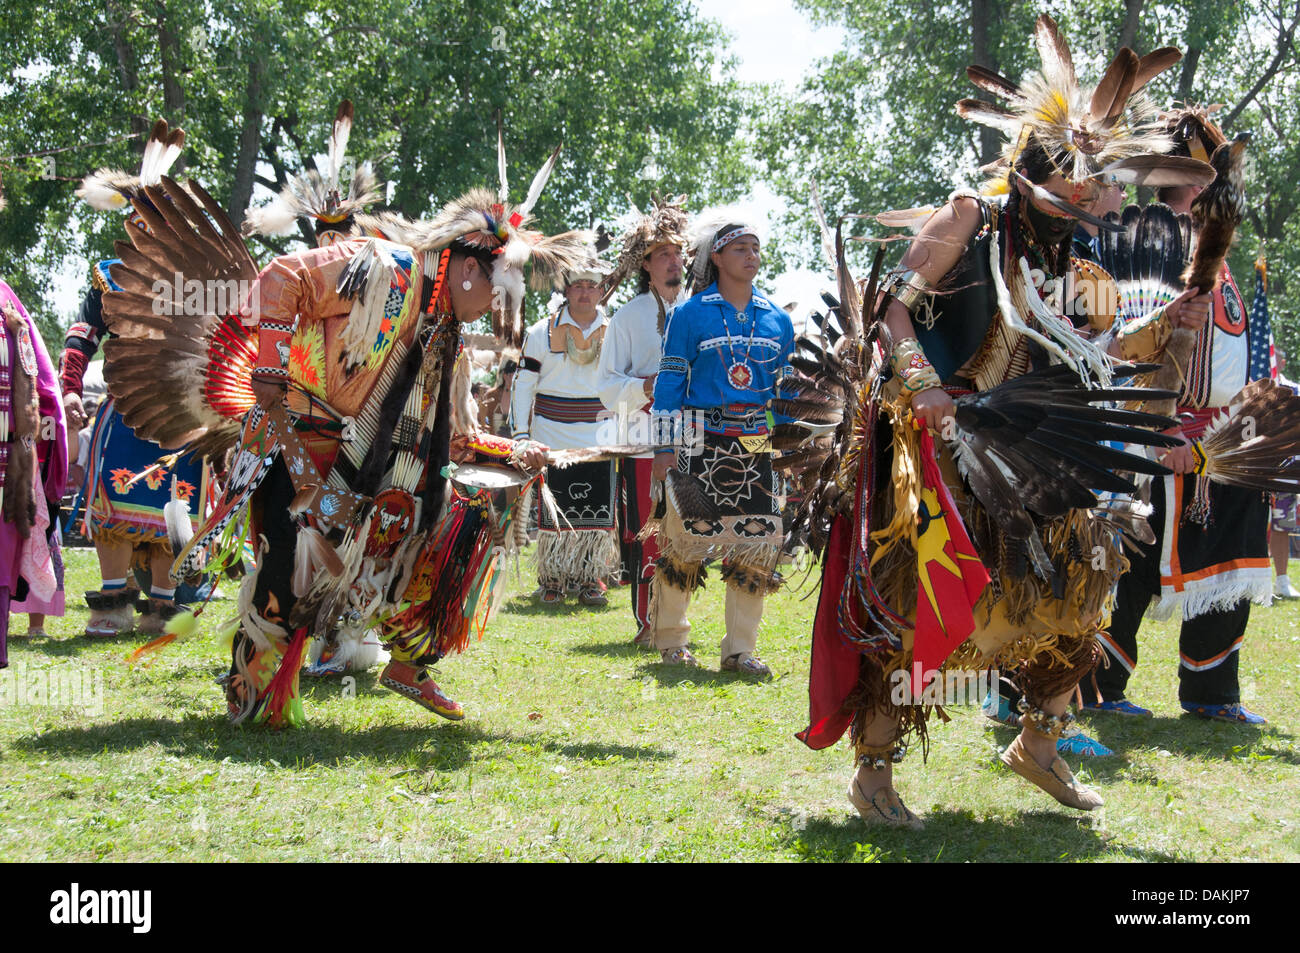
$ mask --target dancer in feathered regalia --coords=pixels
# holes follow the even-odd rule
[[[1137,635],[1145,612],[1158,619],[1181,616],[1179,697],[1182,709],[1197,716],[1257,725],[1265,720],[1241,704],[1237,665],[1252,602],[1269,603],[1273,576],[1268,557],[1268,491],[1292,493],[1296,467],[1284,465],[1300,448],[1299,398],[1272,380],[1272,337],[1266,311],[1249,314],[1224,259],[1246,208],[1241,165],[1249,135],[1229,141],[1204,109],[1184,107],[1166,116],[1176,154],[1211,161],[1217,176],[1208,187],[1167,187],[1157,191],[1158,203],[1123,210],[1122,231],[1103,238],[1100,262],[1112,270],[1125,297],[1124,341],[1136,357],[1163,362],[1156,384],[1177,391],[1178,443],[1163,459],[1175,473],[1151,486],[1153,538],[1138,547],[1122,580],[1112,624],[1100,637],[1110,661],[1082,688],[1087,709],[1133,715],[1152,714],[1126,697],[1126,686],[1138,659]],[[1174,330],[1164,316],[1164,301],[1194,291],[1205,306],[1197,322]]]
[[[133,630],[136,595],[126,584],[135,556],[150,570],[151,586],[138,627],[141,632],[157,635],[178,609],[168,571],[174,554],[170,536],[189,532],[204,513],[210,492],[209,472],[199,459],[172,456],[160,463],[166,451],[179,451],[183,445],[166,435],[151,440],[135,432],[139,422],[168,414],[169,405],[147,386],[172,356],[147,347],[133,361],[122,359],[113,363],[114,373],[104,372],[110,396],[101,404],[94,423],[86,490],[86,526],[100,562],[101,589],[85,594],[91,613],[85,635],[104,638]],[[83,426],[82,383],[87,365],[103,344],[106,361],[115,337],[103,314],[102,295],[117,288],[111,273],[117,259],[101,261],[92,269],[92,286],[67,334],[60,363],[61,381],[68,420],[75,433]],[[95,209],[128,213],[128,229],[148,229],[142,218],[131,211],[131,203],[141,199],[144,188],[156,185],[179,156],[184,144],[184,132],[158,120],[145,147],[139,177],[103,168],[86,178],[76,193]],[[179,509],[169,536],[167,508]],[[175,275],[158,276],[169,287],[174,287]]]
[[[930,217],[876,301],[874,276],[863,299],[841,263],[840,328],[828,321],[830,351],[804,340],[793,364],[805,377],[799,398],[777,406],[804,423],[779,436],[796,466],[809,467],[811,496],[798,519],[812,518],[811,543],[826,552],[810,676],[811,719],[801,738],[813,748],[828,747],[851,727],[857,769],[848,797],[867,821],[910,826],[920,823],[893,788],[893,765],[902,759],[909,734],[924,736],[927,707],[942,702],[933,673],[998,667],[1013,672],[1024,694],[1022,730],[1002,757],[1007,766],[1069,806],[1087,810],[1101,806],[1098,794],[1078,783],[1055,749],[1071,692],[1096,661],[1096,633],[1104,624],[1124,561],[1118,527],[1141,533],[1141,517],[1125,495],[1099,502],[1095,490],[1126,495],[1137,487],[1116,472],[1166,473],[1144,457],[1109,448],[1104,442],[1169,445],[1172,441],[1146,428],[1168,426],[1168,418],[1100,405],[1150,393],[1114,383],[1119,372],[1108,341],[1119,299],[1102,270],[1069,254],[1076,221],[1088,221],[1100,182],[1206,182],[1213,174],[1205,163],[1164,158],[1170,143],[1141,87],[1180,57],[1175,49],[1140,57],[1121,49],[1090,96],[1077,83],[1068,45],[1046,15],[1035,28],[1043,69],[1019,85],[975,66],[969,78],[1010,105],[964,100],[958,111],[1003,131],[1008,142],[987,193],[961,193]],[[859,308],[871,307],[875,318],[864,328]]]
[[[63,569],[57,534],[50,515],[57,516],[67,477],[66,428],[55,369],[36,326],[11,288],[0,280],[0,669],[8,666],[7,641],[11,603],[15,612],[63,615]]]
[[[684,299],[684,253],[687,242],[688,217],[684,208],[685,196],[664,199],[656,195],[649,215],[633,209],[634,220],[621,237],[622,250],[613,272],[604,282],[606,300],[629,275],[637,275],[637,293],[611,317],[600,359],[600,395],[606,409],[612,412],[619,432],[605,443],[651,442],[649,411],[658,371],[667,312]],[[653,453],[619,462],[619,520],[624,566],[629,576],[632,608],[637,627],[634,642],[645,646],[651,643],[650,592],[659,550],[655,533],[641,538],[652,517],[651,476]]]
[[[291,234],[303,219],[310,220],[317,248],[365,234],[386,237],[373,228],[367,229],[358,223],[358,217],[381,196],[381,190],[371,163],[364,161],[356,165],[350,177],[345,176],[349,161],[347,151],[355,116],[352,101],[344,100],[338,108],[327,145],[325,170],[309,169],[291,178],[278,195],[266,206],[250,210],[245,219],[244,234],[270,236]],[[303,673],[314,676],[340,675],[348,672],[369,670],[383,655],[378,631],[349,628],[346,636],[336,629],[313,638],[309,650],[309,662]]]
[[[352,239],[277,258],[258,274],[224,212],[192,181],[185,190],[168,179],[147,192],[154,209],[142,209],[157,239],[124,249],[123,292],[106,295],[105,308],[117,324],[160,327],[173,347],[199,356],[223,333],[253,341],[257,358],[250,376],[217,379],[213,362],[195,363],[190,386],[201,384],[198,396],[176,397],[176,425],[206,430],[210,444],[227,440],[227,418],[247,407],[224,498],[178,559],[179,573],[237,559],[247,520],[260,544],[258,568],[242,585],[226,695],[233,721],[302,722],[298,677],[307,639],[337,626],[362,630],[378,624],[392,656],[380,683],[447,718],[463,718],[461,706],[442,692],[426,668],[448,653],[461,650],[490,609],[497,555],[491,544],[495,515],[486,496],[473,488],[493,466],[537,469],[549,461],[540,445],[503,440],[478,432],[469,396],[468,367],[461,348],[461,325],[490,312],[497,335],[518,346],[524,273],[529,261],[545,280],[573,266],[586,245],[573,233],[548,238],[526,226],[558,153],[538,173],[523,204],[509,203],[502,152],[500,194],[479,188],[451,202],[432,220],[407,224],[405,245],[378,239]],[[154,320],[153,276],[177,272],[206,281],[236,279],[253,285],[239,316],[206,314],[199,320]]]
[[[600,303],[600,286],[610,268],[595,257],[563,275],[564,305],[528,330],[512,391],[511,424],[515,440],[533,439],[555,449],[575,449],[599,444],[604,408],[598,395],[598,365],[609,319]],[[543,505],[540,510],[537,561],[540,598],[543,605],[562,605],[567,591],[574,591],[582,605],[605,606],[607,581],[617,570],[615,462],[606,460],[549,472],[547,479],[559,513]]]

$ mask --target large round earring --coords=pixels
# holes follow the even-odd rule
[[[467,292],[472,290],[473,286],[471,282],[467,279],[463,281],[462,286],[463,290]]]

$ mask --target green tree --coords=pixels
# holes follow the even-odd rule
[[[1300,58],[1295,43],[1300,7],[1296,0],[1149,3],[1144,0],[1080,0],[1033,5],[1003,0],[971,0],[937,6],[906,0],[801,0],[800,6],[818,20],[843,22],[849,32],[846,46],[824,60],[795,96],[766,95],[756,143],[768,177],[789,205],[782,253],[788,262],[813,263],[818,257],[815,226],[807,211],[810,182],[817,180],[829,215],[938,204],[955,187],[979,185],[979,166],[993,157],[988,131],[959,119],[952,109],[956,100],[976,93],[963,74],[968,63],[980,63],[1016,79],[1039,62],[1030,40],[1033,20],[1042,9],[1054,14],[1071,43],[1081,82],[1095,81],[1113,50],[1126,43],[1141,53],[1172,44],[1187,52],[1181,64],[1156,80],[1149,89],[1158,102],[1224,103],[1218,119],[1229,134],[1249,130],[1254,136],[1248,173],[1250,215],[1240,231],[1231,266],[1250,298],[1252,260],[1262,247],[1270,258],[1270,299],[1277,336],[1295,350],[1300,346],[1300,281],[1293,277],[1300,264],[1300,226],[1294,213],[1300,202],[1300,185],[1293,171],[1300,166],[1300,102],[1294,94],[1300,78]],[[879,238],[885,231],[872,223],[860,229]]]
[[[609,220],[656,189],[688,192],[699,203],[734,197],[751,172],[732,147],[743,125],[744,100],[721,50],[722,35],[685,0],[651,0],[630,6],[610,0],[485,0],[384,0],[361,6],[336,0],[208,0],[203,5],[166,0],[72,0],[64,5],[14,0],[0,12],[0,66],[11,81],[0,85],[0,170],[10,207],[0,218],[0,269],[54,334],[48,278],[65,260],[107,258],[122,226],[114,216],[90,212],[72,196],[78,180],[100,165],[135,169],[146,129],[160,115],[187,129],[186,167],[240,220],[261,185],[274,191],[323,148],[337,102],[350,97],[358,109],[351,153],[377,159],[381,177],[394,182],[393,207],[409,216],[424,215],[471,186],[496,183],[496,112],[504,114],[512,191],[520,198],[534,170],[561,140],[566,149],[537,212],[543,228],[554,230]],[[254,253],[263,260],[287,242],[255,244]]]

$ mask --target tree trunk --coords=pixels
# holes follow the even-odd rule
[[[165,5],[160,3],[155,10],[163,88],[163,115],[173,127],[181,125],[184,121],[185,103],[184,91],[178,77],[183,65],[178,37],[170,23]],[[185,169],[185,156],[183,151],[173,166],[172,174],[178,174]]]
[[[123,90],[130,99],[134,100],[139,84],[133,53],[127,35],[129,13],[123,10],[116,0],[106,0],[106,19],[117,62]],[[130,120],[132,132],[138,136],[134,146],[137,151],[142,153],[146,137],[150,127],[148,117],[138,113],[133,113]]]
[[[992,17],[993,0],[971,0],[971,20],[972,64],[996,70],[990,46],[989,35],[989,28]],[[997,158],[999,151],[999,137],[997,131],[982,125],[979,130],[979,160],[982,165],[990,163]],[[976,97],[986,101],[991,101],[993,96],[980,89]]]
[[[245,95],[245,105],[229,209],[233,222],[237,227],[242,226],[247,208],[250,204],[261,137],[262,64],[258,59],[252,59],[249,64],[248,80]]]
[[[1145,4],[1145,0],[1125,0],[1126,13],[1119,40],[1119,46],[1136,50],[1137,34],[1140,23],[1140,16]]]
[[[1198,48],[1188,48],[1182,61],[1182,68],[1175,100],[1179,103],[1187,103],[1191,97],[1194,78],[1202,50]]]

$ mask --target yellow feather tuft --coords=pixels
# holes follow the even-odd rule
[[[222,625],[218,632],[218,644],[224,653],[229,653],[232,649],[235,636],[239,630],[239,622],[238,618],[233,618]]]
[[[198,634],[199,625],[196,614],[192,609],[183,613],[179,613],[168,620],[164,628],[164,633],[172,635],[178,640],[184,640],[192,638]]]

